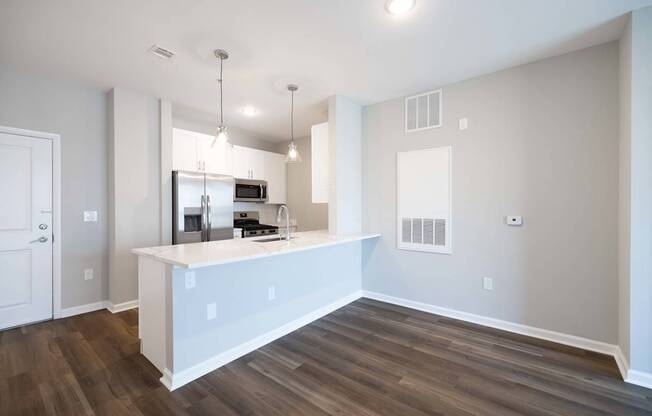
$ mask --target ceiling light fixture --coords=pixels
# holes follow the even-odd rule
[[[416,3],[416,0],[387,0],[385,7],[388,13],[395,15],[404,15],[411,11],[414,7]]]
[[[258,112],[256,108],[252,106],[247,106],[242,108],[241,112],[245,115],[250,117],[255,116]]]
[[[301,162],[301,157],[297,149],[294,141],[293,126],[294,94],[294,92],[298,90],[298,85],[291,84],[286,87],[291,93],[291,141],[288,146],[288,150],[285,161],[287,163],[297,163]]]
[[[220,108],[219,110],[220,118],[219,123],[215,137],[210,147],[214,147],[216,143],[224,144],[228,143],[228,139],[227,128],[224,124],[223,115],[223,61],[229,57],[228,53],[222,49],[218,49],[214,51],[215,56],[220,60],[220,73],[218,81],[219,85],[219,92],[220,96],[219,103]]]

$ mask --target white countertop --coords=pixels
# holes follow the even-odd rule
[[[283,240],[268,242],[256,242],[258,240],[271,238],[270,236],[251,238],[246,238],[187,244],[133,249],[132,253],[183,268],[198,268],[284,254],[368,239],[379,238],[381,234],[330,235],[326,230],[292,233],[292,240],[288,241]]]

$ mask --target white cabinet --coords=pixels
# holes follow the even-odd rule
[[[285,204],[287,201],[286,178],[286,170],[285,155],[268,152],[261,152],[263,155],[265,178],[268,184],[268,203],[273,204]]]
[[[312,181],[312,203],[328,203],[329,185],[329,136],[328,123],[317,124],[311,127],[311,159]]]
[[[237,178],[249,179],[266,180],[265,173],[265,168],[264,151],[240,146],[233,146],[233,176]]]
[[[175,128],[173,131],[173,170],[204,171],[210,173],[229,175],[233,175],[233,150],[230,144],[216,144],[212,146],[213,140],[213,136],[204,134]]]

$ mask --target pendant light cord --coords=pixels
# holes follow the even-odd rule
[[[218,82],[219,80],[220,90],[220,127],[224,126],[223,119],[223,58],[220,57],[220,76]]]
[[[291,141],[294,142],[293,127],[293,119],[294,101],[294,91],[291,91]]]

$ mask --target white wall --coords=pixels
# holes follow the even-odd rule
[[[305,138],[295,139],[295,143],[298,151],[302,159],[302,163],[287,164],[287,206],[289,207],[291,218],[296,220],[298,231],[302,231],[321,230],[328,229],[328,204],[324,203],[316,204],[312,202],[312,179],[311,140],[310,136]],[[287,153],[289,142],[279,143],[276,151],[280,153]]]
[[[108,95],[110,113],[109,126],[109,208],[110,212],[109,235],[109,289],[108,298],[113,304],[117,304],[137,299],[137,257],[129,251],[134,248],[159,245],[160,237],[160,116],[159,100],[139,93],[115,87]]]
[[[652,385],[652,7],[632,11],[631,20],[631,80],[630,103],[630,161],[631,165],[630,178],[630,256],[629,303],[630,369],[637,371],[647,373],[648,384]]]
[[[618,340],[618,232],[618,142],[619,130],[618,79],[618,42],[614,42],[464,81],[443,88],[443,127],[409,134],[404,133],[404,98],[365,107],[363,114],[363,229],[367,232],[380,232],[383,236],[367,260],[362,289],[611,343]],[[396,249],[396,152],[446,145],[453,145],[453,255],[400,251]],[[523,215],[523,227],[509,227],[504,224],[504,215]],[[494,291],[482,290],[482,277],[494,278]],[[469,130],[458,130],[458,118],[468,117]]]
[[[343,96],[331,96],[329,100],[329,193],[328,216],[329,233],[334,234],[349,234],[361,232],[362,222],[361,218],[363,210],[362,203],[362,110],[360,105]]]
[[[107,294],[107,178],[106,115],[105,93],[100,89],[46,75],[0,64],[0,125],[60,134],[62,157],[62,231],[62,292],[62,308],[66,308],[105,300]],[[99,221],[95,223],[83,223],[82,216],[84,210],[97,210]],[[94,268],[94,280],[84,280],[83,272],[84,268]]]

